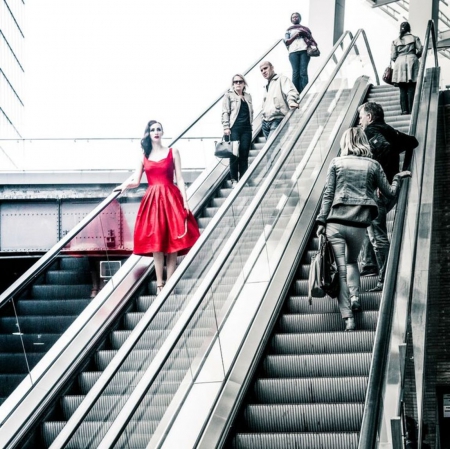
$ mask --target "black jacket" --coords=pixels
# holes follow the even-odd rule
[[[370,144],[374,159],[380,163],[390,184],[394,177],[400,170],[399,165],[400,159],[399,155],[405,151],[411,151],[418,146],[418,142],[415,137],[401,132],[395,129],[383,121],[375,121],[366,127],[365,132]]]

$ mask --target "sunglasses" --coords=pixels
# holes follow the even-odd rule
[[[233,83],[236,84],[242,84],[245,82],[242,80],[233,80]]]

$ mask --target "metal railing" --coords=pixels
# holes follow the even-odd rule
[[[401,247],[404,242],[403,231],[405,224],[405,216],[407,207],[410,179],[405,179],[403,184],[397,205],[396,213],[385,278],[374,345],[374,349],[362,423],[359,442],[359,449],[369,449],[374,447],[379,422],[380,402],[380,392],[383,385],[385,367],[386,369],[388,347],[391,335],[393,309],[395,304],[394,297],[396,291]],[[429,21],[424,43],[425,51],[421,61],[410,125],[410,134],[415,135],[419,120],[419,106],[424,87],[425,69],[427,61],[427,50],[429,46],[431,36],[434,55],[436,64],[438,63],[434,27],[433,21]],[[410,155],[406,155],[405,162],[409,164]],[[409,165],[404,168],[409,168]]]

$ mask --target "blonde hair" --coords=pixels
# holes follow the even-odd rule
[[[343,134],[340,141],[341,152],[341,156],[353,155],[358,156],[368,157],[372,157],[372,153],[369,142],[365,134],[364,130],[360,127],[353,127],[346,130]]]
[[[243,75],[239,74],[234,74],[236,75],[233,75],[231,83],[231,87],[233,87],[234,83],[234,81],[233,83],[235,77],[237,76],[241,78],[243,80],[244,84],[244,89],[243,89],[244,91],[246,86],[247,88],[247,83],[245,77]]]

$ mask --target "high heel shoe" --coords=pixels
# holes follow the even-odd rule
[[[159,285],[157,285],[157,294],[159,294],[162,290],[165,284],[164,282],[163,284]]]
[[[99,289],[97,288],[92,288],[90,298],[92,299],[96,297],[99,291]]]

